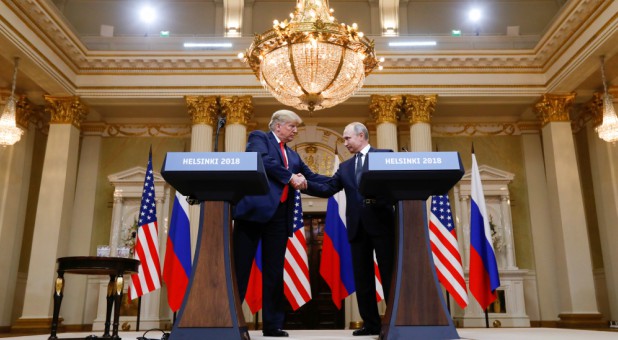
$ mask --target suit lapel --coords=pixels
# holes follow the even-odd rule
[[[273,132],[272,131],[268,133],[269,139],[274,148],[279,156],[279,158],[281,162],[281,164],[285,166],[285,165],[279,144]]]

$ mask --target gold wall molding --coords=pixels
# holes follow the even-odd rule
[[[101,136],[104,137],[168,137],[189,138],[191,135],[191,126],[183,124],[111,124],[106,126]]]
[[[83,104],[78,96],[56,96],[44,95],[44,98],[47,104],[45,110],[51,115],[50,124],[71,124],[79,129],[82,122],[88,114],[88,107],[84,104]]]
[[[541,98],[535,105],[535,110],[544,127],[549,122],[566,122],[570,121],[569,112],[576,95],[574,92],[569,94],[544,94]]]
[[[434,94],[435,95],[404,95],[403,105],[403,109],[404,113],[408,119],[410,125],[417,123],[431,123],[431,117],[434,111],[438,96]]]
[[[224,96],[220,97],[221,112],[225,116],[227,120],[227,124],[241,124],[247,126],[250,121],[253,117],[253,110],[252,97],[247,95],[248,96]]]
[[[539,132],[541,127],[539,122],[521,121],[523,122],[505,123],[494,123],[490,122],[484,123],[457,123],[453,124],[445,123],[436,124],[436,123],[431,124],[431,131],[432,137],[469,137],[492,136],[515,136],[532,132]]]
[[[200,124],[204,124],[212,126],[215,126],[220,107],[219,102],[219,97],[215,96],[185,96],[185,100],[187,105],[188,111],[194,125]]]
[[[373,120],[375,120],[376,124],[386,123],[385,122],[397,124],[398,117],[398,113],[400,113],[402,108],[402,104],[403,100],[401,95],[371,95],[370,98],[370,105],[369,103],[370,114]]]

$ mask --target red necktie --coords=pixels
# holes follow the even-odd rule
[[[282,203],[286,201],[288,196],[288,192],[289,188],[287,184],[286,184],[283,189],[282,194],[280,200]],[[283,142],[280,142],[280,147],[285,167],[288,168],[288,164]]]

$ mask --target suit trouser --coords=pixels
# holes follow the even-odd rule
[[[375,250],[386,301],[388,301],[391,286],[395,252],[394,245],[394,235],[390,234],[376,236],[367,234],[361,223],[354,240],[350,241],[357,301],[364,327],[374,330],[381,328],[381,321],[377,306],[373,251]]]
[[[262,279],[263,287],[262,291],[263,329],[279,329],[283,328],[285,313],[283,282],[284,259],[288,237],[287,214],[286,204],[279,204],[274,216],[269,222],[263,223],[241,220],[235,220],[233,236],[236,276],[240,299],[244,300],[246,294],[251,268],[259,241],[262,240]]]

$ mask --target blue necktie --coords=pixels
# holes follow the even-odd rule
[[[360,180],[362,172],[363,163],[362,162],[362,153],[360,152],[358,152],[356,156],[356,163],[355,174],[357,186],[360,184]]]

